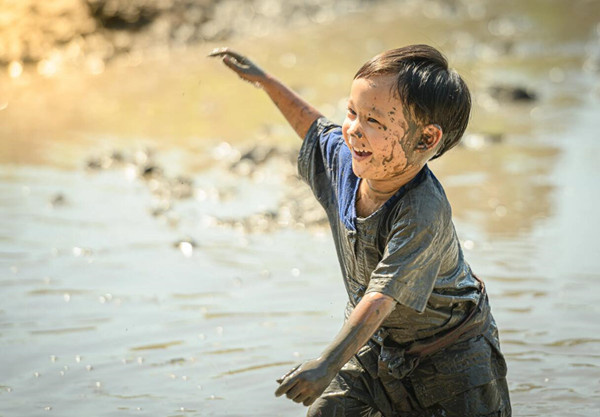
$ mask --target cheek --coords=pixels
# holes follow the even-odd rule
[[[391,171],[398,171],[405,168],[407,164],[407,156],[404,141],[404,131],[400,130],[394,130],[386,134],[383,142],[388,156],[387,158],[388,164],[387,169]]]
[[[347,146],[349,143],[348,137],[349,139],[349,137],[347,132],[349,127],[348,124],[344,123],[342,126],[342,134],[344,141],[346,144]]]

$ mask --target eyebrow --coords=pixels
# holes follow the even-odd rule
[[[369,113],[370,113],[378,117],[383,117],[385,116],[383,112],[374,107],[372,107],[366,112]],[[348,104],[354,106],[354,104],[351,98],[348,99]]]
[[[368,111],[371,112],[375,115],[379,117],[383,117],[384,115],[383,113],[376,108],[374,107],[373,107]]]

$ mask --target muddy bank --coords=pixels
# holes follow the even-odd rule
[[[284,3],[272,0],[81,0],[59,0],[48,2],[33,0],[12,1],[2,0],[0,10],[0,65],[13,65],[12,71],[18,71],[18,66],[24,64],[37,64],[39,73],[47,73],[60,64],[66,63],[96,67],[118,55],[157,49],[168,49],[210,41],[219,41],[238,35],[264,35],[276,27],[300,25],[304,23],[326,21],[338,15],[363,8],[368,3],[364,0],[324,1],[291,0]]]

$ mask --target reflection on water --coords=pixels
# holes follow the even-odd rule
[[[110,67],[98,78],[77,74],[49,79],[25,74],[1,88],[8,105],[0,107],[0,286],[0,340],[1,346],[0,415],[232,415],[302,415],[302,407],[274,397],[275,379],[297,362],[317,355],[340,327],[345,296],[323,214],[296,177],[292,158],[299,145],[262,95],[204,59],[204,49],[173,56],[169,62]],[[595,136],[600,105],[600,75],[594,61],[600,54],[600,35],[595,2],[491,2],[487,7],[467,0],[424,8],[415,1],[348,17],[338,24],[313,27],[256,42],[239,40],[235,46],[247,51],[339,121],[351,74],[367,56],[400,43],[422,41],[442,46],[471,82],[477,105],[465,144],[431,165],[446,187],[466,255],[476,272],[486,279],[506,355],[515,416],[557,415],[592,416],[600,409],[600,348],[597,295],[600,264],[597,257],[599,149]],[[500,84],[533,89],[538,99],[521,101],[491,94],[489,88]],[[377,19],[367,33],[346,30],[368,19]]]

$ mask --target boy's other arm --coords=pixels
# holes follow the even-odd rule
[[[322,393],[338,372],[369,339],[393,310],[396,304],[395,300],[391,297],[381,293],[374,292],[366,294],[352,312],[334,341],[330,344],[319,358],[307,361],[289,372],[278,380],[280,384],[274,395],[279,396],[285,394],[289,398],[298,403],[302,403],[307,406],[313,403]]]
[[[208,55],[211,57],[221,57],[224,63],[231,69],[241,78],[263,89],[268,95],[301,139],[304,139],[311,125],[317,118],[322,117],[322,114],[297,94],[273,76],[265,72],[250,60],[244,56],[227,48],[221,48],[215,50]]]

